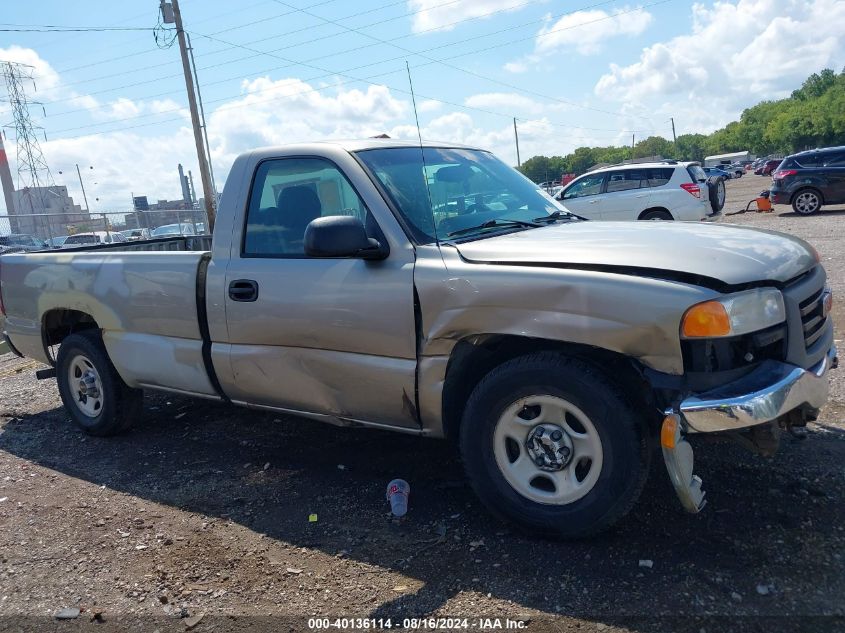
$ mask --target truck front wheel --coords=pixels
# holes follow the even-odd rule
[[[563,538],[581,538],[606,530],[625,515],[638,499],[647,477],[649,462],[645,426],[618,388],[589,363],[548,352],[527,355],[502,364],[485,377],[474,390],[467,405],[461,427],[460,438],[462,458],[472,487],[491,512],[530,533]]]
[[[109,359],[98,330],[88,330],[68,337],[62,342],[57,356],[56,373],[59,392],[64,405],[74,422],[86,433],[97,436],[109,436],[127,430],[142,413],[142,391],[130,388],[123,382]]]

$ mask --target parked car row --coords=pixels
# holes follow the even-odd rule
[[[138,228],[119,231],[94,231],[53,237],[45,241],[31,234],[18,234],[0,235],[0,254],[7,252],[25,252],[64,248],[88,244],[112,244],[149,239],[159,237],[170,237],[178,235],[195,235],[204,233],[204,223],[183,223],[163,225],[152,230],[147,228]]]
[[[780,163],[781,163],[782,159],[768,159],[758,165],[754,170],[755,175],[761,175],[766,176],[771,174],[773,170],[777,168]]]
[[[27,234],[12,234],[8,235],[0,235],[0,253],[9,252],[25,252],[43,250],[49,247],[47,243],[34,236]]]

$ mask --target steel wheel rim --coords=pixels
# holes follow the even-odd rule
[[[98,373],[92,362],[85,355],[77,355],[70,361],[68,369],[68,382],[75,405],[86,417],[95,418],[101,413],[104,404],[102,383]]]
[[[795,206],[797,211],[800,213],[805,214],[814,212],[818,207],[818,197],[814,194],[810,192],[804,192],[797,197]]]
[[[548,395],[532,395],[518,400],[506,408],[497,421],[494,433],[494,454],[498,468],[509,485],[521,496],[532,501],[547,505],[568,505],[582,498],[594,488],[601,473],[603,461],[603,448],[597,429],[586,414],[570,402],[560,397]],[[551,471],[541,469],[532,459],[527,443],[532,432],[539,426],[548,426],[561,429],[570,443],[572,454],[568,462],[562,469]],[[526,413],[537,416],[526,420]]]

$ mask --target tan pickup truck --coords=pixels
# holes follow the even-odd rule
[[[305,416],[332,423],[457,439],[471,484],[491,511],[529,531],[574,538],[595,533],[619,520],[638,499],[654,455],[661,454],[683,505],[695,513],[704,503],[700,479],[694,475],[689,433],[724,433],[768,453],[775,448],[780,429],[799,433],[827,400],[827,371],[837,364],[826,275],[812,246],[780,233],[701,223],[582,221],[489,152],[467,147],[368,140],[359,142],[319,143],[255,150],[236,159],[225,186],[213,238],[175,238],[38,253],[11,254],[0,257],[0,281],[8,341],[16,352],[49,364],[71,417],[87,432],[100,436],[123,430],[142,414],[142,390],[159,390]]]

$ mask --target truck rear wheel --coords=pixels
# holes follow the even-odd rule
[[[64,405],[74,422],[86,433],[97,436],[111,436],[127,430],[140,417],[142,410],[142,391],[128,387],[122,380],[109,359],[98,330],[89,330],[67,337],[61,344],[57,357],[56,375],[60,395]]]
[[[611,527],[633,507],[647,479],[649,462],[645,425],[616,386],[590,364],[548,351],[524,356],[505,363],[486,376],[474,390],[467,405],[461,427],[460,440],[462,458],[470,482],[483,503],[494,514],[529,533],[562,538],[578,538],[593,535]]]

